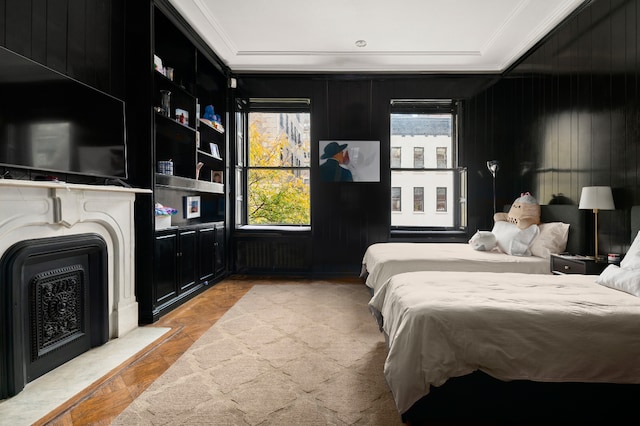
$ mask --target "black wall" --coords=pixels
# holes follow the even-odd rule
[[[486,171],[485,160],[498,159],[503,162],[497,178],[498,204],[509,203],[523,191],[530,191],[542,203],[548,203],[554,194],[562,193],[577,204],[583,185],[612,185],[617,211],[601,213],[600,250],[623,252],[629,243],[628,208],[640,202],[638,167],[640,71],[640,0],[594,0],[570,19],[490,88],[496,76],[452,75],[278,75],[238,75],[238,96],[309,97],[312,101],[312,165],[318,163],[317,141],[327,139],[361,139],[380,140],[383,154],[389,147],[389,100],[395,98],[445,98],[464,99],[460,165],[468,168],[469,189],[468,194],[469,230],[490,229],[492,212],[491,177]],[[0,0],[0,44],[120,98],[126,98],[124,63],[130,41],[124,39],[125,0]],[[328,184],[315,182],[312,187],[312,261],[314,272],[357,272],[363,252],[370,243],[388,240],[390,178],[388,158],[382,155],[381,183]]]
[[[609,185],[613,188],[616,211],[600,211],[600,252],[625,252],[630,242],[629,207],[640,202],[639,173],[640,97],[640,0],[596,0],[588,3],[531,51],[526,57],[501,77],[460,75],[428,76],[369,76],[365,75],[293,76],[239,75],[239,96],[310,97],[312,101],[312,165],[318,163],[317,141],[328,139],[357,139],[380,140],[382,153],[389,150],[389,100],[395,98],[443,98],[464,99],[460,146],[460,165],[468,168],[468,210],[470,231],[492,228],[492,182],[486,167],[486,160],[497,159],[503,163],[497,178],[498,205],[510,203],[523,192],[529,191],[544,205],[560,193],[577,205],[582,186]],[[316,169],[312,170],[312,248],[314,271],[319,272],[341,272],[358,270],[363,252],[370,243],[389,240],[389,202],[390,181],[388,157],[382,155],[381,183],[333,184],[318,182]],[[592,212],[584,211],[587,222],[592,226]],[[594,247],[587,247],[585,253],[591,253]]]
[[[389,162],[390,126],[390,99],[467,99],[481,91],[491,84],[496,76],[451,75],[443,76],[324,75],[315,76],[307,75],[274,76],[262,75],[238,75],[237,97],[293,97],[311,99],[311,181],[311,215],[312,229],[311,246],[313,274],[359,274],[363,253],[370,244],[388,240],[390,219],[390,181]],[[319,152],[317,143],[322,140],[379,140],[381,152],[381,181],[377,183],[333,183],[321,182],[318,175]],[[492,208],[491,194],[487,207]]]
[[[612,186],[616,211],[601,211],[599,215],[599,244],[601,253],[611,252],[624,253],[630,241],[629,210],[632,205],[640,203],[639,171],[640,115],[640,34],[639,30],[640,2],[636,0],[601,0],[593,2],[564,24],[494,86],[470,100],[467,106],[465,147],[473,146],[477,154],[467,156],[467,165],[470,169],[470,192],[477,188],[471,169],[484,170],[483,160],[496,158],[503,161],[497,180],[499,204],[511,202],[523,191],[529,191],[543,204],[549,203],[555,194],[562,194],[577,204],[583,186],[605,185]],[[589,224],[593,223],[593,213],[585,212]]]

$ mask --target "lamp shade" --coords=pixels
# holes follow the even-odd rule
[[[615,210],[615,207],[610,186],[592,186],[590,187],[583,187],[582,190],[579,205],[579,209]]]

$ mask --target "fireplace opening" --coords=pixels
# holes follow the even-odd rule
[[[92,348],[107,343],[109,333],[108,310],[108,295],[107,244],[98,234],[80,234],[76,235],[27,240],[16,243],[5,252],[0,261],[1,284],[0,301],[0,399],[16,395],[30,382]]]

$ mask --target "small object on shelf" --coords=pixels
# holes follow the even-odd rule
[[[213,170],[215,171],[211,171],[211,181],[215,183],[223,183],[223,172],[218,170]]]
[[[200,196],[183,196],[183,202],[184,218],[188,219],[192,218],[196,218],[200,217],[201,203]]]
[[[171,226],[171,216],[177,214],[177,209],[172,208],[164,206],[159,203],[155,203],[155,230],[163,229],[167,228]]]
[[[172,159],[167,161],[158,161],[158,173],[166,175],[173,175],[173,163]]]
[[[224,133],[225,129],[221,123],[214,122],[210,120],[204,118],[200,118],[199,121],[204,124],[208,126],[221,133]]]
[[[189,112],[183,109],[177,108],[175,110],[175,115],[176,121],[177,121],[182,124],[187,125],[189,124]]]
[[[170,98],[171,92],[168,90],[160,90],[161,96],[161,101],[162,113],[167,117],[171,116],[170,115]]]
[[[214,143],[210,143],[210,147],[211,155],[215,158],[221,160],[222,160],[219,150],[218,145]]]
[[[211,105],[209,105],[205,107],[205,112],[203,116],[203,118],[213,122],[216,123],[221,123],[221,116],[217,114],[215,114],[214,107]]]
[[[205,111],[202,118],[203,118],[210,121],[215,121],[215,115],[214,108],[212,105],[208,105],[205,107]]]
[[[171,216],[155,216],[155,230],[159,230],[164,229],[171,227]]]
[[[196,166],[196,171],[195,176],[196,174],[196,180],[199,179],[200,172],[202,168],[204,165],[204,163],[200,162],[198,162]]]
[[[166,76],[169,80],[173,81],[174,77],[174,69],[171,67],[167,67],[165,68],[166,72]]]
[[[154,69],[164,75],[165,73],[162,60],[160,57],[154,54]]]

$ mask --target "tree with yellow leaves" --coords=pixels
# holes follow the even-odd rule
[[[251,121],[249,132],[250,133],[249,162],[250,168],[248,176],[248,224],[297,225],[310,225],[310,207],[309,174],[308,168],[296,168],[295,163],[297,158],[308,158],[308,144],[301,144],[291,143],[286,135],[280,134],[274,137],[262,129],[260,120]]]

